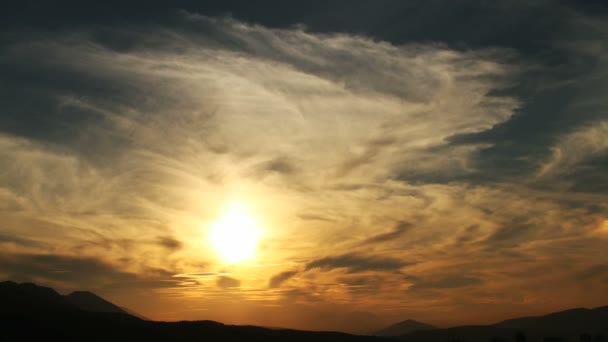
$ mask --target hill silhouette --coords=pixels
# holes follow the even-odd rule
[[[371,336],[359,336],[336,332],[316,332],[285,329],[274,329],[251,326],[234,326],[211,321],[154,322],[141,319],[129,314],[118,306],[90,292],[76,292],[64,297],[53,289],[29,283],[19,284],[9,281],[0,283],[0,342],[22,340],[85,341],[192,341],[196,340],[215,341],[326,341],[365,342],[398,340],[412,342],[561,342],[608,342],[608,306],[591,309],[574,309],[542,316],[517,318],[486,326],[466,326],[432,330],[429,325],[411,320],[399,323],[392,327],[416,328],[416,330],[394,338]]]
[[[5,315],[29,315],[49,313],[59,313],[72,312],[75,307],[67,301],[64,297],[51,288],[39,286],[31,283],[24,283],[20,284],[10,281],[0,282],[0,301],[3,305],[0,305],[0,314]]]
[[[212,341],[318,341],[370,342],[381,341],[380,337],[359,336],[336,332],[323,332],[301,331],[286,329],[273,329],[250,326],[233,326],[211,321],[154,322],[140,319],[127,313],[119,307],[91,293],[78,293],[74,295],[63,296],[52,289],[29,283],[19,284],[10,281],[0,282],[0,341],[31,340],[73,341],[193,341],[197,340]],[[92,309],[102,309],[102,312],[90,311]]]
[[[392,325],[376,332],[372,335],[381,336],[400,336],[405,335],[412,332],[420,330],[428,330],[437,329],[434,326],[424,323],[409,319]]]
[[[553,313],[544,316],[526,317],[507,320],[496,324],[497,327],[535,331],[542,333],[556,332],[563,333],[575,332],[583,333],[592,330],[598,331],[608,330],[608,306],[591,309],[579,308]]]
[[[102,298],[98,296],[93,293],[86,291],[76,291],[64,297],[68,302],[80,309],[85,311],[96,312],[121,313],[125,314],[129,314],[127,311]]]
[[[573,309],[549,314],[544,316],[526,317],[507,320],[492,325],[480,326],[464,326],[424,331],[420,330],[400,336],[400,340],[415,342],[439,342],[454,341],[485,342],[489,341],[498,342],[514,341],[521,342],[580,342],[608,342],[608,306],[591,309]]]

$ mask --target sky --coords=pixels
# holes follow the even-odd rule
[[[490,323],[517,316],[608,304],[608,107],[608,7],[603,1],[327,1],[242,1],[52,2],[21,1],[0,10],[0,278],[52,286],[60,291],[89,290],[156,321],[208,319],[229,323],[364,333],[409,318],[440,326]]]

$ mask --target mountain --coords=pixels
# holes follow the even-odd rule
[[[284,329],[272,329],[250,326],[233,326],[211,321],[154,322],[140,319],[128,314],[117,306],[90,292],[76,292],[64,297],[52,289],[29,283],[19,284],[12,282],[0,282],[0,341],[34,340],[71,341],[132,341],[143,340],[148,342],[161,341],[172,341],[181,342],[201,340],[208,341],[290,341],[361,342],[374,342],[383,341],[380,337],[359,336],[335,332],[319,332]]]
[[[496,324],[483,326],[463,326],[423,331],[419,330],[399,337],[401,341],[422,342],[439,342],[452,341],[485,342],[491,341],[500,342],[510,341],[527,342],[538,342],[551,340],[565,342],[577,342],[581,341],[608,342],[608,307],[599,307],[594,309],[573,309],[540,316],[516,318],[500,322]]]
[[[128,312],[108,301],[98,296],[93,293],[86,291],[76,291],[64,297],[67,302],[84,311],[95,312],[120,313],[124,314],[128,314]]]
[[[407,342],[547,342],[608,342],[608,306],[591,309],[574,309],[541,316],[517,318],[486,326],[464,326],[442,329],[431,329],[429,325],[411,320],[399,323],[386,329],[417,329],[398,337],[359,336],[335,332],[319,332],[276,329],[248,326],[233,326],[211,321],[158,322],[143,320],[128,314],[117,306],[90,292],[77,292],[64,297],[52,289],[29,283],[0,282],[0,342],[22,340],[81,341],[123,341],[144,340],[148,342],[161,341],[192,341],[196,340],[215,341],[276,341],[377,342],[397,340]]]
[[[121,310],[132,316],[134,316],[142,320],[150,321],[152,319],[147,318],[147,317],[140,314],[139,313],[132,310],[124,307],[120,307]]]
[[[528,331],[533,331],[539,333],[571,333],[600,332],[604,331],[608,333],[608,306],[591,309],[583,308],[572,309],[541,316],[527,317],[512,319],[495,324],[496,327],[514,329]]]
[[[423,323],[413,320],[409,319],[392,325],[374,333],[372,335],[381,336],[388,336],[386,337],[395,336],[401,336],[419,330],[428,330],[437,329],[433,326],[425,323]]]
[[[64,297],[51,288],[39,286],[31,283],[25,283],[19,284],[10,281],[0,282],[0,310],[0,314],[23,314],[46,313],[61,313],[73,311],[74,307],[66,301]]]
[[[23,283],[19,284],[11,281],[0,282],[0,312],[25,313],[32,314],[38,312],[64,312],[78,310],[89,312],[112,313],[124,314],[136,317],[144,320],[148,319],[126,308],[120,307],[102,298],[91,292],[85,291],[76,291],[64,297],[51,288],[40,286],[30,283]]]

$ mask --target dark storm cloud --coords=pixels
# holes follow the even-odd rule
[[[227,276],[218,276],[216,281],[216,285],[221,288],[227,289],[228,288],[236,288],[240,287],[241,283],[241,281],[237,279]]]
[[[300,272],[294,271],[284,271],[271,277],[268,284],[269,288],[277,288],[281,286],[284,282],[290,279],[299,273]]]
[[[407,262],[403,260],[394,258],[387,257],[369,256],[351,253],[337,256],[333,256],[322,258],[309,262],[306,266],[306,270],[311,270],[317,268],[322,270],[345,269],[350,273],[354,273],[367,271],[396,272],[402,268],[414,264],[411,262]]]

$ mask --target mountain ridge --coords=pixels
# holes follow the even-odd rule
[[[436,327],[426,323],[421,322],[411,319],[406,319],[406,320],[393,324],[387,327],[377,331],[372,334],[378,336],[383,336],[387,337],[394,336],[399,336],[403,335],[419,330],[428,330],[437,329]]]
[[[118,313],[129,314],[127,311],[116,305],[91,292],[87,291],[74,291],[68,295],[64,296],[68,302],[81,309],[81,310],[95,312],[109,312]]]
[[[0,283],[0,341],[33,340],[76,341],[122,341],[145,340],[149,342],[158,341],[191,341],[203,338],[207,341],[247,340],[276,342],[283,341],[369,342],[386,341],[378,337],[353,335],[340,332],[322,332],[285,329],[276,330],[261,327],[228,325],[213,321],[195,321],[161,322],[143,320],[126,313],[114,312],[100,312],[86,311],[71,303],[63,296],[51,289],[31,284],[19,284],[9,281]],[[99,299],[106,301],[94,294],[88,292],[84,297]]]
[[[417,330],[396,336],[360,336],[337,332],[321,332],[286,329],[271,329],[262,327],[229,325],[213,321],[157,322],[139,319],[112,303],[91,292],[77,291],[64,297],[51,288],[28,283],[18,284],[12,281],[0,282],[0,328],[2,341],[38,339],[42,338],[63,341],[105,341],[109,340],[126,341],[143,339],[150,341],[189,341],[203,337],[209,341],[241,340],[272,341],[353,341],[370,342],[398,340],[408,342],[441,342],[452,341],[483,342],[494,341],[541,342],[551,338],[555,341],[568,342],[608,342],[608,305],[590,309],[582,308],[571,309],[540,316],[520,317],[502,321],[492,325],[472,325],[439,329],[411,319],[400,322],[391,326],[412,328]],[[86,311],[99,309],[104,311]]]

